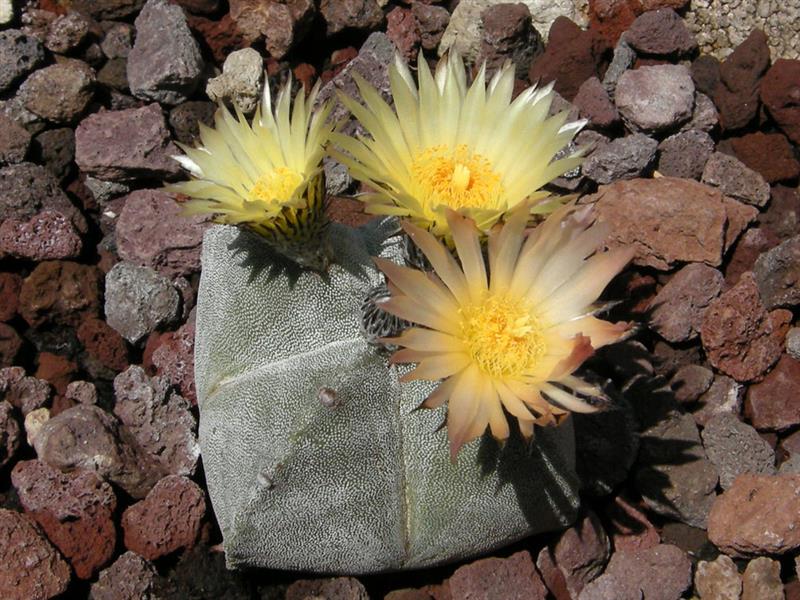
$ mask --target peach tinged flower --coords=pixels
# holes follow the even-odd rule
[[[415,369],[402,378],[406,381],[418,379],[442,381],[421,406],[435,408],[448,403],[447,425],[452,461],[464,444],[482,435],[488,426],[495,439],[506,440],[510,433],[506,411],[517,418],[521,433],[529,439],[535,425],[557,424],[570,412],[593,412],[603,392],[572,374],[597,348],[619,340],[630,329],[627,323],[610,323],[594,316],[598,308],[594,303],[607,284],[632,258],[631,250],[597,251],[608,233],[606,224],[592,224],[573,204],[560,209],[529,234],[525,231],[529,213],[526,205],[513,212],[504,224],[493,227],[488,236],[488,268],[481,249],[480,232],[472,220],[449,209],[446,215],[459,261],[432,234],[406,221],[402,227],[430,261],[434,271],[429,273],[405,267],[384,259],[375,259],[387,277],[392,296],[382,306],[387,312],[416,324],[397,337],[385,340],[402,348],[391,357],[394,363],[418,363]]]

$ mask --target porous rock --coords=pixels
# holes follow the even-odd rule
[[[744,165],[741,161],[734,157],[720,152],[714,152],[708,159],[702,173],[702,182],[719,188],[726,195],[732,197],[745,203],[757,206],[764,206],[770,198],[770,189],[769,185],[760,174]]]
[[[755,428],[761,430],[783,431],[800,423],[800,361],[784,354],[780,359],[774,369],[760,382],[748,387],[745,405],[745,413]]]
[[[0,91],[6,91],[14,84],[41,64],[45,58],[44,49],[38,39],[34,36],[17,29],[6,29],[0,33]]]
[[[480,48],[479,63],[486,61],[487,73],[492,73],[501,67],[506,60],[511,60],[514,65],[517,78],[525,78],[534,58],[544,51],[544,44],[538,31],[533,27],[530,10],[524,3],[518,3],[504,3],[491,5],[481,13],[483,27],[482,40]]]
[[[0,392],[5,400],[18,410],[24,416],[35,410],[43,407],[50,401],[52,392],[50,384],[42,379],[25,375],[25,370],[21,367],[9,367],[0,369]]]
[[[704,427],[711,418],[720,413],[728,413],[739,416],[742,408],[744,387],[731,378],[717,373],[707,391],[701,394],[697,401],[697,405],[692,414],[698,425]]]
[[[581,165],[581,172],[587,177],[600,184],[608,184],[618,180],[627,179],[632,179],[642,176],[651,164],[655,156],[658,142],[643,134],[638,133],[616,139],[592,152],[591,156]]]
[[[772,448],[758,433],[753,427],[741,421],[732,413],[719,413],[708,420],[702,433],[703,443],[710,461],[715,465],[720,477],[720,484],[723,489],[728,489],[739,474],[746,473],[770,475],[775,473],[775,454]]]
[[[679,600],[691,584],[692,574],[692,564],[685,552],[673,545],[660,544],[657,546],[636,552],[621,551],[613,553],[605,573],[623,581],[628,581],[638,586],[647,600]]]
[[[52,52],[60,54],[65,54],[77,48],[85,39],[89,32],[92,25],[91,21],[82,13],[75,11],[68,11],[66,14],[60,15],[52,22],[48,28],[47,35],[44,42],[46,48]]]
[[[800,174],[800,162],[795,157],[793,148],[786,136],[780,133],[773,133],[767,134],[760,131],[729,139],[735,155],[749,168],[759,173],[768,183],[772,184],[784,180],[793,180]]]
[[[644,54],[660,56],[685,55],[697,48],[697,43],[693,36],[688,30],[682,18],[672,8],[661,8],[661,9],[645,12],[634,20],[625,35],[625,41],[636,50]]]
[[[437,48],[448,25],[450,18],[450,13],[445,7],[432,5],[421,2],[413,2],[411,8],[412,14],[414,15],[420,35],[420,41],[422,48],[429,51]]]
[[[346,30],[357,30],[366,31],[378,29],[384,20],[383,12],[377,1],[373,0],[321,0],[319,9],[327,25],[326,29],[327,35],[331,36]]]
[[[459,567],[448,580],[451,593],[454,598],[476,598],[513,597],[521,589],[525,589],[532,600],[545,600],[547,593],[547,589],[538,574],[529,553],[523,550],[505,559],[497,558],[487,558]]]
[[[183,397],[193,404],[197,402],[194,375],[194,348],[195,326],[194,320],[190,319],[175,332],[171,332],[164,335],[160,344],[153,353],[152,358],[153,365],[159,375],[167,378],[171,383],[177,387]]]
[[[91,600],[158,600],[155,592],[157,572],[151,562],[144,559],[133,551],[127,551],[118,558],[112,565],[100,572],[98,579],[91,587]]]
[[[93,98],[95,79],[94,71],[84,62],[73,59],[68,59],[36,71],[24,82],[20,89],[25,108],[37,116],[55,123],[70,123],[79,117],[86,109]]]
[[[30,133],[15,121],[4,115],[0,114],[0,165],[18,163],[24,160],[30,146],[32,137]]]
[[[762,254],[755,262],[753,274],[762,299],[768,309],[779,307],[793,307],[800,304],[800,234],[787,240],[776,247]]]
[[[619,114],[608,94],[605,87],[597,77],[591,77],[582,84],[573,100],[573,104],[579,109],[581,117],[589,120],[588,126],[603,129],[611,127],[619,121]]]
[[[778,561],[765,557],[758,557],[748,563],[742,577],[742,600],[785,600],[784,588],[781,578],[781,566]]]
[[[62,181],[68,177],[74,169],[75,144],[74,137],[74,132],[71,128],[63,127],[42,132],[35,137],[32,147],[32,153],[36,161],[41,163],[57,178]]]
[[[65,216],[58,212],[45,210],[27,219],[7,219],[0,224],[0,255],[5,254],[10,256],[38,261],[72,258],[78,257],[82,251],[83,243],[80,234],[75,227]]]
[[[12,405],[4,400],[0,400],[0,470],[13,459],[20,445],[21,430]]]
[[[336,577],[330,578],[306,580],[302,579],[294,582],[286,589],[285,600],[304,600],[308,598],[340,598],[344,600],[368,600],[369,596],[365,587],[356,579],[352,577]]]
[[[265,2],[257,0],[231,0],[230,5],[230,17],[243,40],[237,48],[248,45],[265,37],[265,45],[270,54],[279,59],[283,58],[297,42],[303,38],[310,28],[316,14],[315,5],[312,0],[295,0],[283,1],[269,0]],[[227,54],[236,48],[229,48]],[[222,20],[218,24],[223,25]]]
[[[251,114],[255,109],[261,98],[261,90],[264,83],[264,74],[263,59],[257,51],[251,48],[245,48],[231,53],[224,62],[222,74],[209,80],[206,89],[206,93],[211,101],[219,103],[224,102],[229,102],[246,114]]]
[[[713,561],[700,561],[697,565],[694,578],[695,591],[699,596],[701,600],[740,600],[742,588],[742,579],[733,560],[728,556],[722,554]]]
[[[658,65],[642,67],[624,72],[620,77],[615,90],[615,101],[618,109],[623,118],[632,128],[647,132],[659,132],[680,126],[692,117],[694,104],[695,87],[687,67],[680,65]]]
[[[714,151],[714,140],[704,131],[694,129],[677,133],[664,139],[658,146],[658,159],[657,170],[663,175],[673,177],[699,180],[702,175],[707,161]]]
[[[800,94],[800,63],[799,56],[794,60],[778,59],[767,72],[761,83],[760,97],[770,114],[784,133],[796,144],[800,144],[800,109],[797,99]]]
[[[75,325],[86,315],[94,315],[99,312],[100,300],[100,271],[97,267],[69,261],[45,261],[38,264],[31,274],[24,280],[19,299],[19,312],[29,324],[36,327],[48,323]]]

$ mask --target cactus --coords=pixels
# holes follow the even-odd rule
[[[325,572],[369,573],[431,566],[459,560],[500,547],[530,534],[564,527],[574,519],[578,504],[572,424],[538,430],[530,446],[515,437],[502,446],[486,435],[465,445],[453,464],[443,423],[446,409],[414,411],[434,388],[431,382],[399,383],[399,376],[409,368],[389,365],[385,354],[362,335],[361,305],[372,289],[383,282],[370,257],[377,255],[401,262],[402,248],[398,238],[385,239],[397,227],[384,219],[357,229],[331,224],[328,234],[335,262],[325,274],[287,269],[274,259],[263,239],[231,226],[219,225],[207,231],[203,251],[203,269],[198,303],[195,365],[200,411],[200,438],[210,495],[222,531],[228,567],[252,566]]]

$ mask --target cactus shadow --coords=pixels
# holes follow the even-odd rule
[[[290,287],[294,286],[305,269],[279,253],[264,239],[255,233],[244,229],[238,229],[237,235],[229,244],[228,248],[232,252],[234,259],[238,260],[240,265],[248,270],[248,284],[265,275],[269,282],[284,277],[289,283]]]

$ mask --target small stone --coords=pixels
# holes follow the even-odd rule
[[[760,382],[750,386],[747,393],[745,405],[745,414],[756,429],[761,430],[782,431],[800,424],[800,361],[784,354],[772,371]]]
[[[781,240],[767,227],[756,227],[747,230],[735,246],[732,254],[728,260],[725,271],[726,284],[729,288],[736,284],[744,273],[753,270],[756,261],[763,253],[779,244]]]
[[[800,475],[766,475],[744,474],[735,479],[732,486],[717,498],[709,518],[708,527],[709,539],[722,551],[732,556],[744,556],[758,554],[768,554],[781,555],[796,550],[800,545],[800,530],[796,525],[796,516],[800,510]]]
[[[83,248],[83,243],[80,235],[71,222],[60,213],[52,211],[42,211],[28,220],[6,219],[0,226],[0,254],[4,253],[10,256],[38,261],[72,258],[79,257]]]
[[[115,22],[106,32],[101,44],[101,48],[106,57],[111,60],[127,58],[132,48],[134,29],[130,24],[126,23]]]
[[[692,77],[698,91],[706,95],[712,95],[720,81],[720,64],[719,59],[712,55],[703,54],[693,61],[690,69]]]
[[[749,562],[742,577],[742,593],[741,600],[785,600],[784,589],[780,576],[781,566],[779,562],[766,557],[759,557]]]
[[[20,445],[21,430],[18,422],[15,416],[13,406],[4,400],[0,400],[0,470],[13,459]]]
[[[506,60],[511,60],[514,65],[516,78],[522,79],[526,77],[533,60],[544,51],[544,43],[538,31],[533,27],[531,13],[528,7],[522,3],[501,3],[489,5],[481,14],[483,29],[481,47],[478,62],[486,61],[487,73],[491,74],[500,69]]]
[[[641,466],[636,474],[636,485],[647,505],[656,512],[695,527],[705,528],[709,512],[714,502],[718,477],[715,468],[706,457],[695,422],[691,416],[673,413],[642,432],[641,447],[639,459]]]
[[[364,31],[379,30],[384,21],[384,16],[379,4],[376,0],[321,0],[319,10],[326,23],[326,32],[329,37],[346,30]]]
[[[190,548],[197,541],[206,510],[205,496],[201,488],[187,477],[171,475],[160,480],[148,494],[146,498],[126,509],[122,516],[121,522],[124,532],[125,546],[147,560],[154,560],[182,548]]]
[[[722,292],[724,278],[718,270],[701,263],[692,263],[679,270],[659,292],[651,303],[649,325],[669,342],[680,342],[697,338],[705,311],[713,300]]]
[[[65,356],[60,354],[56,354],[46,351],[40,351],[38,358],[38,365],[35,374],[36,378],[47,381],[54,389],[57,396],[64,396],[69,382],[75,377],[78,367],[76,363]]]
[[[704,314],[700,332],[703,346],[712,365],[726,374],[741,382],[756,380],[762,377],[770,367],[776,363],[782,351],[782,340],[761,300],[753,275],[745,272],[734,287],[724,292],[708,306]]]
[[[66,14],[58,16],[50,25],[48,29],[47,36],[44,42],[45,47],[52,52],[59,54],[65,54],[77,48],[84,41],[92,26],[91,22],[87,17],[80,13],[75,11],[68,11]]]
[[[792,327],[786,335],[785,341],[787,353],[794,359],[800,360],[800,327]]]
[[[11,367],[0,369],[0,393],[3,393],[6,401],[16,408],[25,416],[31,412],[44,406],[49,403],[53,391],[49,383],[41,379],[25,376],[25,371],[20,367]]]
[[[155,462],[160,463],[165,473],[190,476],[194,474],[200,451],[196,436],[197,425],[188,402],[178,394],[169,391],[169,383],[166,378],[156,377],[151,380],[140,366],[132,366],[114,379],[115,401],[114,413],[133,435],[139,447],[150,454]]]
[[[560,16],[553,21],[549,31],[548,42],[544,52],[535,60],[530,69],[528,79],[537,82],[541,85],[554,81],[555,90],[569,102],[577,95],[581,85],[592,76],[599,77],[606,47],[591,30],[585,31],[566,16]],[[452,19],[449,27],[453,27]]]
[[[217,108],[213,103],[204,101],[189,101],[172,108],[169,114],[169,124],[174,134],[175,139],[180,142],[189,145],[194,145],[198,139],[199,133],[199,124],[202,123],[208,126],[213,126],[214,114]]]
[[[756,260],[753,270],[753,274],[761,296],[768,309],[779,307],[793,307],[800,304],[800,234],[787,240],[776,247],[764,253]]]
[[[19,296],[22,285],[22,279],[18,274],[9,272],[0,272],[0,322],[10,321],[16,315],[19,302]]]
[[[0,165],[16,163],[20,163],[24,160],[31,143],[31,134],[21,126],[11,119],[4,115],[0,114]]]
[[[714,373],[709,369],[700,365],[684,365],[678,369],[670,382],[670,387],[674,392],[676,400],[682,404],[688,404],[696,402],[703,394],[709,390],[714,380]]]
[[[124,59],[113,59],[106,62],[97,74],[97,80],[99,84],[106,87],[120,92],[129,93],[129,85],[127,77],[127,61]]]
[[[637,57],[636,53],[625,40],[622,36],[618,42],[614,50],[612,59],[603,77],[602,82],[612,101],[615,97],[615,92],[618,81],[621,75],[633,66]]]
[[[24,425],[26,436],[26,440],[29,446],[34,447],[35,440],[42,427],[51,417],[50,410],[43,407],[31,411],[25,416]]]
[[[800,60],[778,59],[767,72],[761,83],[760,96],[769,113],[786,136],[796,144],[800,144],[800,107],[797,99],[800,95]]]
[[[743,128],[755,118],[759,107],[759,81],[769,67],[770,53],[765,33],[759,29],[754,29],[751,33],[726,59],[720,66],[720,81],[713,91],[713,100],[719,112],[721,128],[730,130]]]
[[[608,222],[613,227],[609,245],[615,247],[635,247],[634,264],[667,270],[681,262],[703,262],[716,267],[721,263],[723,251],[729,247],[748,220],[755,218],[758,210],[746,206],[745,223],[734,229],[732,216],[741,217],[737,214],[744,205],[723,196],[719,190],[690,180],[667,177],[660,178],[620,181],[601,187],[596,194],[587,197],[581,202],[594,203],[599,220]]]
[[[72,400],[76,403],[90,405],[96,405],[98,398],[97,390],[94,384],[88,381],[73,381],[68,384],[65,396],[68,400]]]
[[[245,48],[231,53],[224,62],[222,74],[209,80],[205,91],[211,101],[219,103],[229,102],[246,114],[252,114],[261,99],[261,90],[264,84],[264,74],[263,59],[257,51],[251,48]]]
[[[22,348],[23,343],[22,340],[13,327],[5,323],[0,323],[0,367],[5,367],[14,364],[16,358]]]
[[[437,48],[448,25],[450,18],[450,14],[446,8],[427,4],[423,2],[414,2],[411,6],[411,10],[417,22],[422,48],[429,51],[433,50]]]
[[[65,471],[84,469],[96,472],[101,477],[118,485],[134,498],[142,498],[163,475],[146,455],[133,444],[127,432],[122,429],[115,418],[97,406],[78,405],[62,412],[48,420],[41,428],[33,441],[39,459],[56,468]]]
[[[700,92],[696,92],[695,97],[695,103],[691,120],[683,125],[680,130],[682,131],[697,130],[707,132],[711,131],[719,124],[719,116],[717,110],[712,101],[708,96]]]
[[[173,105],[187,100],[199,83],[204,66],[198,44],[191,34],[182,9],[163,0],[148,0],[135,20],[136,38],[127,60],[128,76],[131,92],[137,98]]]
[[[37,521],[51,541],[71,564],[78,578],[89,579],[113,557],[116,541],[114,514],[117,502],[112,487],[98,478],[93,472],[80,470],[65,474],[37,459],[19,462],[13,469],[11,477],[25,511]]]
[[[682,65],[658,65],[641,67],[637,69],[627,71],[621,75],[616,87],[615,98],[617,108],[625,121],[635,129],[647,132],[659,132],[675,128],[691,118],[693,112],[695,88],[688,69]]]
[[[386,30],[386,34],[398,49],[399,54],[408,62],[411,62],[418,54],[421,39],[416,20],[411,10],[399,6],[392,9],[386,16],[387,25]]]
[[[613,554],[605,572],[622,582],[628,582],[640,588],[646,600],[680,600],[684,591],[689,589],[692,579],[692,564],[685,552],[673,545],[662,544],[637,552],[618,551]]]
[[[672,8],[665,8],[646,12],[636,18],[626,33],[625,38],[628,44],[641,53],[658,56],[680,56],[688,54],[697,48],[697,42],[684,23],[683,19]]]
[[[200,270],[200,253],[203,235],[209,224],[209,219],[204,216],[186,217],[172,195],[166,193],[161,190],[137,190],[126,197],[124,207],[116,224],[116,235],[118,251],[121,258],[136,264],[153,268],[160,273],[169,277],[191,274]]]
[[[611,555],[609,540],[597,516],[591,513],[577,524],[564,532],[554,546],[543,548],[537,560],[537,566],[548,588],[552,591],[562,580],[571,598],[577,597],[586,586],[601,574]]]
[[[295,581],[287,588],[284,600],[307,600],[313,598],[322,598],[334,600],[370,600],[366,589],[357,579],[350,577],[338,577],[334,578]]]
[[[85,62],[73,59],[65,60],[34,72],[23,84],[20,89],[25,108],[37,116],[55,123],[69,123],[74,121],[86,110],[94,95],[95,73]]]
[[[636,583],[626,580],[621,580],[613,575],[608,574],[604,574],[587,585],[580,594],[577,600],[607,600],[612,598],[615,600],[643,600],[643,593],[641,589]]]
[[[702,433],[703,442],[710,461],[715,465],[720,476],[720,484],[723,489],[729,489],[735,478],[742,473],[752,473],[770,475],[775,474],[775,454],[771,447],[758,433],[754,428],[741,421],[735,416],[729,413],[720,413],[709,419]]]
[[[24,280],[19,299],[20,304],[19,311],[22,316],[30,325],[37,327],[49,323],[58,323],[76,326],[85,315],[95,315],[99,313],[101,291],[100,286],[101,271],[96,267],[68,261],[46,261],[38,264],[31,274]]]
[[[35,37],[17,29],[8,29],[0,32],[0,93],[8,90],[23,77],[43,63],[45,58],[44,49],[39,41]]]
[[[95,113],[84,119],[76,129],[76,161],[81,170],[99,179],[125,183],[140,178],[168,178],[181,174],[180,165],[170,157],[180,153],[179,149],[171,143],[164,116],[158,104],[152,104],[139,108]]]
[[[769,185],[760,174],[747,167],[735,157],[719,152],[714,152],[707,161],[702,174],[702,182],[711,185],[719,187],[724,194],[751,205],[764,206],[770,198],[770,189]]]
[[[77,336],[87,353],[104,367],[115,373],[125,370],[129,365],[128,347],[119,333],[102,320],[94,317],[90,317],[82,321],[77,331]]]
[[[70,128],[60,128],[45,131],[37,135],[34,140],[32,149],[35,160],[43,164],[57,178],[62,181],[72,173],[74,166],[75,148],[74,131]]]
[[[706,163],[714,151],[714,141],[706,132],[697,130],[691,130],[675,134],[667,138],[658,145],[658,162],[657,171],[666,176],[700,180]]]
[[[735,154],[747,167],[756,171],[770,184],[785,180],[795,179],[800,173],[800,162],[795,158],[793,149],[786,136],[779,133],[767,134],[760,132],[756,132],[739,137],[730,139]]]
[[[157,572],[151,562],[144,559],[134,552],[128,551],[123,554],[109,567],[100,572],[98,579],[91,587],[90,597],[94,600],[156,600],[155,586],[157,577]]]
[[[597,77],[590,77],[580,87],[577,94],[573,100],[573,104],[579,109],[581,118],[589,119],[589,126],[604,129],[612,127],[618,122],[620,117],[615,105],[609,97],[605,87]]]
[[[39,528],[31,518],[14,511],[0,508],[0,564],[4,565],[0,572],[0,596],[8,600],[25,600],[53,598],[66,591],[70,581],[70,568],[57,551],[46,539]]]
[[[701,600],[740,600],[742,585],[742,579],[735,564],[731,558],[723,554],[712,561],[700,561],[697,566],[694,579],[695,591],[699,596]]]
[[[158,375],[165,377],[171,382],[190,403],[194,405],[197,401],[194,374],[194,348],[195,326],[194,321],[190,320],[182,326],[175,332],[165,334],[159,347],[153,352],[152,361]]]
[[[174,321],[178,316],[180,300],[178,292],[167,278],[146,267],[142,267],[125,262],[120,262],[113,267],[106,276],[105,313],[107,322],[127,340],[134,344],[153,331]]]
[[[481,559],[460,567],[454,572],[449,581],[450,590],[453,598],[470,598],[476,600],[489,600],[493,598],[517,598],[520,590],[526,590],[525,598],[532,600],[546,600],[547,589],[538,574],[529,553],[523,550],[504,559],[494,557]]]
[[[125,184],[101,180],[87,175],[84,180],[84,184],[94,198],[96,202],[104,208],[104,214],[108,213],[108,204],[117,198],[130,192],[130,186]],[[117,218],[117,213],[112,211],[112,218]]]
[[[637,133],[625,137],[616,139],[596,150],[592,154],[583,164],[581,168],[584,175],[600,184],[608,184],[618,180],[638,178],[645,173],[655,157],[658,142],[643,134]]]
[[[693,417],[699,426],[704,427],[715,414],[728,413],[735,415],[740,415],[742,408],[744,387],[734,380],[726,376],[718,374],[707,391],[698,398],[697,407],[693,412]]]

